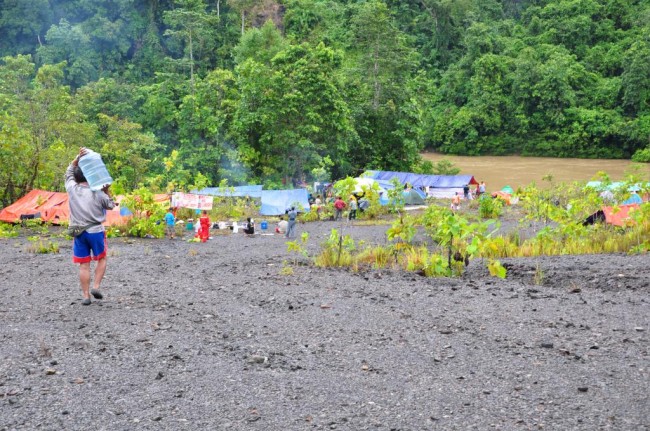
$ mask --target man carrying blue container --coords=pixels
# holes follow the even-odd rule
[[[113,209],[116,205],[110,195],[109,189],[110,185],[106,185],[100,190],[95,191],[91,190],[84,174],[79,166],[79,161],[87,152],[86,148],[81,148],[77,156],[68,167],[65,174],[65,185],[69,199],[70,221],[70,231],[74,237],[73,250],[73,263],[80,263],[79,276],[83,297],[82,305],[91,305],[91,295],[96,299],[103,299],[100,289],[100,285],[106,270],[107,246],[105,229],[102,224],[106,218],[106,209]],[[97,262],[93,282],[93,288],[89,289],[91,276],[90,264],[93,260]]]

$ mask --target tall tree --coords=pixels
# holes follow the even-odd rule
[[[268,185],[277,186],[281,183],[299,182],[304,180],[304,173],[318,167],[327,156],[337,164],[339,173],[348,172],[346,164],[348,149],[356,139],[347,105],[337,73],[341,60],[341,54],[321,44],[314,47],[305,44],[298,46],[289,46],[276,54],[268,64],[261,63],[252,58],[247,59],[236,68],[241,96],[234,120],[234,129],[238,135],[239,149],[242,159],[251,170],[252,176],[259,181],[266,181]]]
[[[185,65],[189,68],[191,89],[194,91],[195,80],[194,76],[197,65],[206,72],[209,68],[208,53],[215,49],[214,43],[215,39],[215,28],[220,18],[213,12],[207,11],[207,6],[203,0],[174,0],[178,7],[172,10],[164,12],[164,21],[170,28],[166,30],[164,34],[172,38],[177,44],[183,53],[183,57],[179,64]]]
[[[358,5],[350,22],[354,48],[346,65],[348,86],[356,127],[361,140],[360,148],[356,148],[351,152],[352,162],[359,170],[368,167],[402,170],[408,170],[419,161],[418,153],[422,146],[419,108],[408,90],[418,58],[414,50],[410,47],[408,37],[396,27],[390,12],[385,3],[378,1],[370,1]]]
[[[45,42],[44,37],[45,33],[52,23],[53,15],[48,0],[17,1],[13,0],[0,0],[0,35],[0,56],[22,54],[33,54],[38,46]]]
[[[36,70],[34,65],[27,56],[3,57],[4,65],[0,65],[0,81],[10,86],[3,85],[0,94],[0,118],[3,118],[0,130],[0,139],[3,143],[2,158],[3,166],[10,167],[1,177],[2,202],[11,201],[33,188],[59,189],[63,187],[62,175],[68,162],[79,147],[92,141],[95,128],[92,123],[84,123],[84,118],[74,107],[69,89],[62,85],[64,64],[46,65]]]

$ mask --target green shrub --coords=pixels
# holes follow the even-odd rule
[[[501,215],[503,211],[503,207],[504,203],[502,199],[498,198],[492,198],[488,196],[482,196],[479,200],[479,213],[480,217],[485,218],[497,218]]]
[[[154,194],[146,188],[143,187],[135,190],[124,198],[123,205],[131,210],[133,216],[127,223],[126,230],[130,236],[141,237],[145,237],[150,236],[158,238],[163,238],[165,229],[164,216],[168,208],[154,201]]]
[[[59,253],[59,244],[55,242],[49,241],[44,241],[39,239],[38,242],[34,241],[33,243],[28,246],[28,251],[32,253],[42,254],[55,253]],[[29,241],[34,238],[28,238]]]
[[[16,237],[20,234],[19,233],[18,229],[13,225],[8,223],[0,222],[0,238],[7,238]]]
[[[338,267],[351,266],[354,261],[352,253],[356,248],[356,245],[354,241],[349,235],[341,236],[337,229],[332,229],[330,235],[326,241],[322,244],[322,248],[320,254],[316,256],[314,260],[316,265],[320,267]]]

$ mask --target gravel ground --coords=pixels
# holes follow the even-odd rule
[[[414,274],[380,270],[357,272],[314,268],[288,252],[282,236],[217,235],[205,244],[177,240],[110,239],[104,300],[82,307],[76,267],[71,261],[71,241],[59,238],[60,254],[30,254],[26,236],[0,241],[0,429],[133,430],[147,429],[276,430],[336,429],[343,430],[539,430],[650,430],[649,374],[650,288],[650,257],[618,255],[569,256],[503,260],[509,271],[507,280],[492,279],[481,262],[473,261],[462,278],[425,278]],[[385,226],[344,226],[345,233],[372,243],[385,243]],[[308,248],[313,254],[335,224],[325,222],[298,226],[311,234]],[[293,275],[281,274],[285,260],[293,268]],[[543,283],[535,283],[535,275],[544,274]]]

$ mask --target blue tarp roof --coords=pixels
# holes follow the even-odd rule
[[[257,198],[261,197],[263,185],[246,185],[244,186],[238,186],[222,188],[216,187],[208,187],[201,190],[192,190],[191,193],[195,194],[204,195],[238,197],[244,197],[248,196],[253,198]]]
[[[622,203],[623,205],[636,204],[642,204],[643,202],[642,198],[638,195],[639,194],[634,193],[626,200]]]
[[[620,182],[613,182],[608,184],[604,184],[600,181],[590,181],[586,184],[586,188],[587,187],[593,188],[599,191],[609,190],[610,191],[614,191],[620,189],[628,185],[627,191],[640,191],[644,187],[643,183],[638,183],[631,185],[627,183],[619,181]],[[646,188],[650,188],[650,183],[646,183],[645,186]]]
[[[457,175],[453,176],[435,175],[427,175],[404,172],[388,171],[367,171],[362,175],[378,180],[388,181],[396,177],[402,184],[409,184],[415,187],[454,188],[461,188],[467,184],[479,184],[472,175]]]
[[[269,216],[285,214],[285,211],[292,206],[296,206],[297,211],[309,212],[308,191],[305,189],[294,189],[292,190],[263,190],[261,193],[261,205],[260,214]]]

